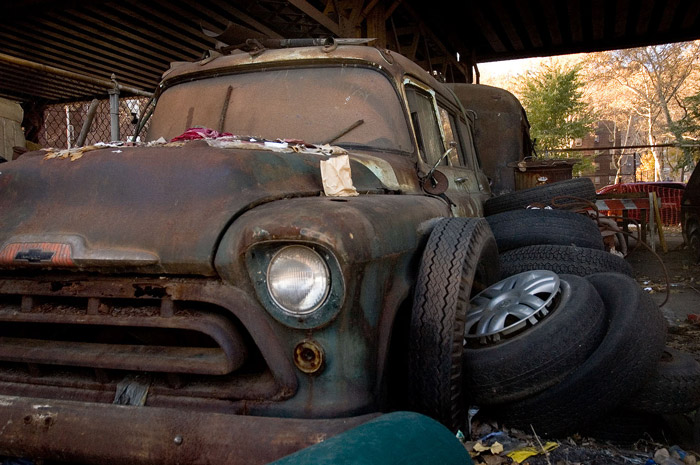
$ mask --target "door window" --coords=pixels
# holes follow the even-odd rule
[[[432,95],[414,86],[408,85],[406,89],[407,98],[412,120],[418,141],[419,148],[426,162],[430,165],[435,165],[444,153],[444,147],[440,127],[435,110],[434,99]],[[447,164],[445,159],[440,164]]]

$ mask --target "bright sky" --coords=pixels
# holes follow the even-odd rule
[[[480,74],[480,83],[489,85],[502,86],[507,87],[506,83],[518,75],[523,73],[528,70],[534,70],[539,68],[541,64],[551,62],[566,63],[580,61],[584,54],[573,54],[553,57],[540,57],[484,63],[477,64]]]

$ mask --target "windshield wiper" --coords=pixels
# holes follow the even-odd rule
[[[321,143],[321,145],[330,144],[334,142],[347,134],[364,123],[364,119],[360,119],[355,122],[343,130],[333,137]]]

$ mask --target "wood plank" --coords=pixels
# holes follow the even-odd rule
[[[591,5],[592,29],[592,34],[593,40],[598,41],[602,41],[605,37],[605,23],[606,13],[605,8],[606,0],[592,0]]]
[[[367,37],[374,38],[376,39],[373,45],[383,49],[387,48],[387,30],[383,7],[380,5],[376,5],[369,13],[366,19],[367,31]]]
[[[289,0],[289,3],[293,5],[319,23],[335,35],[340,37],[340,26],[327,16],[306,1],[304,0]]]
[[[523,21],[529,37],[530,41],[535,48],[542,48],[544,44],[538,30],[537,24],[532,13],[530,5],[523,2],[518,2],[517,7],[518,7],[518,11]]]
[[[474,21],[487,40],[492,50],[497,53],[503,53],[507,51],[507,49],[503,43],[490,22],[485,17],[480,7],[474,5],[472,13]]]
[[[87,56],[77,51],[72,46],[58,41],[66,37],[59,34],[56,40],[47,42],[34,38],[34,49],[30,55],[27,51],[17,44],[27,43],[33,39],[15,32],[15,28],[10,26],[0,29],[0,38],[10,38],[5,42],[4,49],[14,56],[23,56],[34,61],[64,69],[83,67],[88,70],[94,76],[109,77],[114,72],[129,69],[129,81],[148,88],[152,88],[157,84],[160,74],[167,68],[162,68],[158,70],[152,69],[151,75],[146,72],[150,69],[144,66],[139,69],[135,69],[132,62],[117,56],[112,59],[99,55]],[[51,35],[49,28],[43,28],[43,36]],[[25,30],[17,32],[27,33],[32,32]],[[105,52],[105,56],[110,56],[111,52]]]
[[[388,19],[401,4],[404,0],[396,0],[386,9],[385,14],[385,18]]]
[[[568,10],[569,22],[572,42],[576,44],[583,42],[582,11],[580,0],[570,0],[566,2]]]
[[[638,19],[635,30],[638,35],[646,35],[650,33],[649,29],[649,25],[651,20],[651,16],[653,12],[654,0],[642,0],[637,6],[639,13]]]
[[[700,2],[696,1],[691,1],[688,9],[681,25],[681,29],[688,29],[692,28],[696,24],[698,17],[700,14]]]
[[[623,37],[626,33],[627,25],[627,13],[629,9],[629,0],[617,0],[616,6],[615,19],[615,25],[614,32],[615,38],[619,38]]]
[[[667,0],[664,9],[661,20],[659,24],[657,32],[662,33],[667,32],[671,30],[672,24],[677,12],[680,0]]]
[[[264,24],[235,7],[230,4],[230,2],[219,0],[210,0],[216,5],[232,14],[233,17],[239,19],[271,38],[285,38],[282,35],[271,29]]]
[[[563,43],[563,39],[559,25],[559,20],[557,16],[554,4],[554,1],[548,1],[540,0],[540,6],[545,16],[546,21],[549,27],[549,34],[553,46],[561,46]]]
[[[494,2],[493,5],[497,16],[511,44],[513,50],[518,51],[522,51],[524,47],[519,34],[512,21],[509,12],[504,8],[502,3],[498,2]],[[509,11],[514,11],[510,7]]]

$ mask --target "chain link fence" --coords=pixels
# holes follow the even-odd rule
[[[65,149],[74,147],[87,116],[91,101],[83,101],[64,104],[47,105],[43,112],[43,119],[38,126],[36,138],[40,146]],[[138,118],[144,114],[149,99],[145,97],[130,97],[119,99],[119,118],[120,140],[125,141],[131,141],[136,130]],[[111,125],[109,99],[99,101],[91,128],[83,145],[88,145],[100,142],[109,142],[111,138]],[[143,140],[148,128],[148,123],[141,131],[137,140]]]

